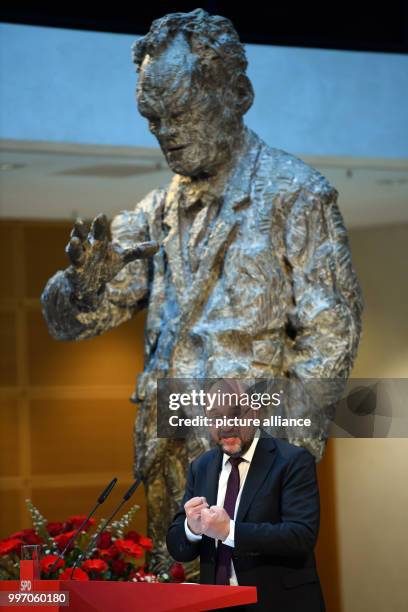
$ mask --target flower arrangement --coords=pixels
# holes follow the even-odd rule
[[[103,580],[149,582],[184,582],[185,576],[182,564],[175,562],[167,573],[157,575],[150,572],[145,560],[145,553],[151,550],[153,543],[151,539],[129,529],[130,524],[139,507],[135,505],[119,520],[114,522],[96,538],[95,545],[89,552],[88,558],[81,561],[71,577],[76,580]],[[70,579],[75,562],[87,548],[92,536],[89,531],[95,526],[95,520],[91,518],[72,545],[68,548],[63,559],[59,559],[55,565],[58,555],[65,547],[74,533],[84,520],[85,516],[72,516],[65,522],[48,522],[30,500],[25,500],[32,519],[33,528],[19,531],[0,541],[0,580],[18,579],[21,547],[26,544],[42,544],[44,554],[41,560],[41,578],[65,580]],[[99,532],[104,521],[101,519],[95,533]]]

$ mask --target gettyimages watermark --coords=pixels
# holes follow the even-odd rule
[[[408,437],[408,379],[296,379],[287,378],[277,379],[243,379],[215,378],[200,379],[184,378],[162,378],[157,380],[157,438],[185,438],[193,433],[197,437],[207,438],[214,428],[233,434],[238,428],[255,427],[275,436],[285,438],[342,437],[361,438]]]

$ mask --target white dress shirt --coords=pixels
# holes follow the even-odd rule
[[[249,448],[242,456],[243,461],[238,466],[240,477],[240,487],[235,506],[234,519],[230,519],[230,528],[228,536],[223,542],[226,545],[233,547],[235,546],[234,536],[235,532],[235,521],[245,480],[259,439],[259,432],[257,432]],[[226,493],[228,479],[231,469],[231,464],[229,461],[229,455],[223,453],[222,469],[220,473],[218,485],[217,504],[218,507],[223,507]],[[192,542],[196,542],[201,540],[202,536],[195,534],[189,529],[186,517],[185,524],[185,532],[188,540]],[[231,561],[231,570],[230,585],[238,586],[238,583],[233,564]]]

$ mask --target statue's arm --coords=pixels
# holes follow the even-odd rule
[[[71,265],[63,271],[59,271],[47,282],[41,297],[43,313],[50,333],[55,339],[62,340],[82,339],[98,335],[129,319],[147,304],[149,289],[149,261],[146,257],[125,261],[134,257],[135,245],[149,241],[149,227],[146,212],[146,206],[153,205],[156,192],[152,192],[138,204],[134,211],[126,211],[116,215],[111,224],[111,243],[106,237],[106,243],[100,251],[89,262],[88,271],[83,263],[77,266],[85,277],[86,290],[80,291],[78,283],[74,282],[75,266]],[[121,268],[108,282],[102,282],[104,270],[100,264],[103,249],[105,256],[109,248],[116,261],[110,261],[110,271]],[[72,262],[72,236],[67,249]],[[78,238],[74,238],[74,247],[81,249]],[[92,237],[86,244],[99,244]],[[78,260],[84,257],[83,248],[79,257],[74,253]]]
[[[317,193],[304,189],[299,194],[288,215],[285,238],[286,256],[286,270],[291,287],[292,303],[288,308],[289,327],[292,337],[286,347],[284,367],[287,375],[303,380],[309,378],[347,378],[353,365],[359,342],[363,301],[357,277],[353,268],[346,230],[337,203],[337,191],[333,188]]]
[[[288,204],[286,220],[284,265],[288,286],[287,321],[282,368],[282,374],[286,383],[283,405],[288,416],[310,419],[310,426],[287,427],[286,434],[290,442],[306,447],[319,461],[324,452],[334,407],[342,395],[356,355],[360,337],[363,302],[358,280],[352,265],[346,230],[337,203],[337,191],[332,188],[324,188],[320,193],[303,187]]]

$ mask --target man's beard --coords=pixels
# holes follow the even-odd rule
[[[243,443],[242,439],[241,439],[236,436],[230,436],[232,437],[236,437],[239,441],[239,448],[235,451],[232,452],[224,448],[223,440],[226,438],[222,437],[218,443],[221,449],[224,453],[230,457],[236,457],[241,455],[244,449],[243,448]]]

